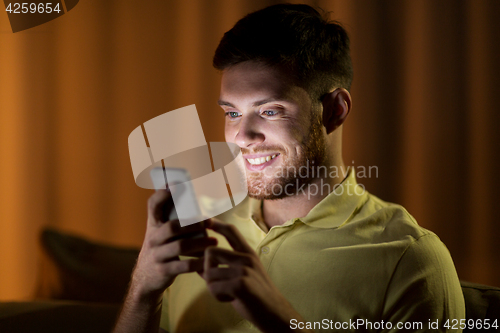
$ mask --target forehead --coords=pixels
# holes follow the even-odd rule
[[[282,71],[277,68],[252,61],[248,61],[232,66],[223,71],[221,82],[220,101],[233,103],[232,101],[243,103],[247,102],[249,103],[256,100],[281,100],[293,102],[299,102],[308,96],[305,90],[291,83],[291,80]]]

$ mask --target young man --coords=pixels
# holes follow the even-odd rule
[[[435,234],[420,227],[402,206],[384,202],[357,185],[354,172],[345,172],[341,148],[342,126],[351,108],[350,86],[352,73],[347,34],[340,25],[328,22],[314,9],[305,5],[276,5],[248,15],[224,35],[214,56],[214,66],[223,72],[219,102],[226,115],[225,140],[238,144],[244,154],[240,166],[245,169],[250,197],[232,210],[204,223],[181,228],[176,221],[160,221],[165,209],[171,209],[169,191],[159,191],[150,197],[148,208],[148,228],[126,301],[116,327],[116,332],[155,332],[160,331],[183,332],[275,332],[320,330],[341,331],[394,331],[404,329],[411,331],[445,330],[446,319],[465,319],[464,299],[453,263],[446,248]],[[194,239],[176,237],[199,231],[208,227],[210,237]],[[198,259],[179,260],[179,256],[204,251],[204,256]]]

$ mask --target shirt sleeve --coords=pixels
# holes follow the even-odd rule
[[[428,234],[413,240],[403,253],[393,273],[386,292],[383,314],[384,321],[392,323],[392,328],[386,328],[385,332],[394,332],[404,330],[415,332],[461,332],[460,325],[460,319],[465,319],[465,305],[461,286],[453,262],[448,250],[435,234]]]

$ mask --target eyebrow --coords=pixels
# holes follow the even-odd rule
[[[258,101],[257,101],[252,104],[253,107],[256,107],[270,102],[277,101],[284,101],[283,99],[279,98],[270,98]],[[227,106],[231,107],[236,108],[232,103],[226,101],[220,100],[218,100],[218,104],[221,106]]]

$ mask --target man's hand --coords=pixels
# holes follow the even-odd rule
[[[178,274],[203,270],[203,259],[192,259],[180,260],[179,255],[194,255],[203,251],[208,247],[218,244],[216,239],[207,237],[197,238],[190,238],[188,236],[206,231],[203,223],[198,223],[185,227],[181,227],[178,221],[166,221],[165,216],[168,216],[173,206],[170,190],[158,190],[148,199],[148,218],[145,238],[136,266],[132,275],[131,284],[123,307],[115,328],[114,332],[158,332],[159,323],[161,314],[161,303],[163,291],[172,284]]]
[[[217,244],[216,239],[207,237],[197,238],[189,238],[189,235],[204,232],[205,227],[203,222],[181,227],[178,220],[170,221],[163,221],[173,207],[171,196],[169,190],[158,190],[148,200],[148,220],[145,238],[132,279],[134,285],[140,289],[142,295],[162,293],[166,288],[172,284],[176,276],[183,273],[198,271],[203,268],[203,259],[193,259],[179,260],[179,255],[192,255],[196,253],[203,252],[206,248]]]
[[[296,319],[303,321],[300,316],[277,289],[268,275],[254,250],[250,247],[238,230],[234,226],[210,220],[207,227],[225,236],[234,251],[211,246],[205,250],[204,270],[202,276],[206,281],[209,290],[216,299],[223,302],[230,302],[238,313],[244,318],[252,322],[263,332],[282,332],[293,331],[290,327],[290,319]]]

